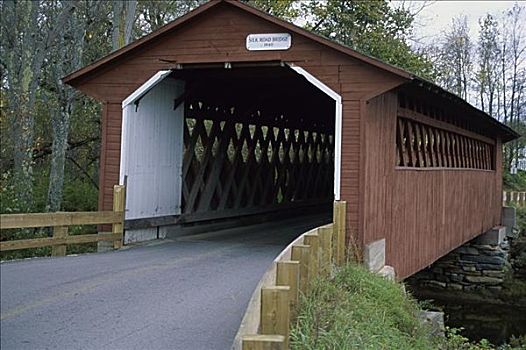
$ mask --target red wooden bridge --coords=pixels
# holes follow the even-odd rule
[[[235,1],[226,0],[210,2],[141,39],[64,78],[65,82],[100,101],[102,105],[102,145],[100,169],[100,210],[109,210],[112,204],[112,186],[118,183],[127,185],[126,218],[126,241],[144,240],[198,230],[205,224],[224,227],[307,213],[331,213],[333,201],[347,201],[347,243],[364,250],[373,242],[385,242],[386,263],[394,267],[399,278],[404,278],[427,266],[456,247],[502,223],[502,144],[519,136],[515,132],[456,96],[425,80]]]

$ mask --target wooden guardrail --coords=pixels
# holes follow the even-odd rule
[[[283,350],[288,349],[290,323],[294,321],[297,316],[300,293],[308,294],[310,281],[321,275],[327,276],[333,273],[334,267],[342,265],[345,261],[345,239],[346,235],[345,222],[346,203],[342,201],[334,202],[333,223],[316,228],[305,233],[300,236],[281,252],[261,279],[252,296],[233,344],[233,350],[260,350],[264,349]]]
[[[503,191],[503,205],[509,205],[511,204],[522,207],[522,206],[526,206],[526,192],[511,192]]]
[[[115,185],[114,192],[113,211],[87,212],[67,212],[45,213],[11,214],[4,214],[0,215],[0,230],[42,227],[53,227],[53,236],[40,238],[5,241],[0,242],[0,251],[5,251],[52,246],[52,256],[62,256],[66,255],[67,244],[74,244],[104,241],[113,241],[114,249],[122,247],[124,222],[125,192],[124,186]],[[92,225],[95,224],[112,224],[112,233],[106,233],[78,235],[68,235],[68,227],[74,225]]]

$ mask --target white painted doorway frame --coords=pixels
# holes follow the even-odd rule
[[[334,169],[334,200],[340,200],[341,178],[341,155],[342,133],[342,99],[340,95],[326,85],[304,69],[295,65],[287,63],[288,66],[299,74],[303,76],[312,84],[335,101],[335,132]]]

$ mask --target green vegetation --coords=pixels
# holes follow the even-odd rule
[[[503,291],[505,298],[517,301],[524,300],[526,303],[526,207],[517,207],[516,211],[517,229],[519,230],[518,237],[511,240],[510,249],[510,258],[511,268],[508,272],[505,281]]]
[[[519,170],[516,174],[512,174],[506,171],[503,176],[503,187],[505,191],[526,191],[526,171]]]
[[[304,17],[307,21],[306,28],[318,34],[339,42],[365,54],[375,57],[385,62],[402,68],[420,76],[431,80],[435,78],[437,74],[432,62],[424,53],[411,48],[409,42],[413,29],[416,14],[402,7],[394,7],[387,1],[369,1],[330,0],[326,1],[304,1],[301,6]]]
[[[348,265],[331,280],[322,279],[315,282],[310,293],[307,297],[302,298],[298,320],[291,333],[291,349],[298,349],[405,349],[436,349],[438,340],[430,337],[428,328],[421,325],[416,316],[419,310],[418,303],[406,295],[402,290],[401,285],[388,281],[381,277],[370,273],[360,266],[354,265]]]
[[[74,178],[71,175],[66,177],[64,185],[63,204],[64,211],[96,211],[98,191],[90,182],[78,177]],[[20,239],[28,239],[46,237],[51,234],[51,230],[44,228],[37,228],[33,229],[24,229],[2,230],[0,236],[0,240],[4,241]],[[0,190],[0,213],[7,213],[17,212],[18,204],[18,200],[11,188],[8,181],[4,181]],[[51,247],[43,247],[13,251],[9,251],[0,253],[0,260],[4,260],[19,259],[40,256],[47,256],[51,255]],[[33,211],[37,212],[41,212],[45,211],[46,201],[46,190],[48,179],[47,172],[43,171],[41,176],[35,182],[35,189],[34,194],[35,206]],[[68,254],[76,254],[87,253],[96,251],[96,243],[89,243],[85,244],[77,244],[68,246]],[[73,235],[90,234],[98,232],[95,225],[89,225],[85,226],[73,226],[69,227],[69,234]]]
[[[298,318],[291,331],[291,349],[304,350],[345,349],[389,349],[418,350],[433,349],[456,350],[513,350],[526,349],[526,338],[512,338],[510,344],[495,348],[486,339],[474,344],[461,335],[459,329],[447,329],[446,337],[432,336],[430,328],[420,323],[417,315],[421,309],[418,303],[404,292],[400,284],[394,283],[367,271],[361,266],[350,264],[344,268],[331,279],[318,279],[312,284],[309,296],[302,296]]]
[[[506,344],[496,347],[489,342],[483,338],[480,342],[475,343],[471,342],[465,337],[460,334],[461,329],[457,329],[447,328],[447,338],[444,343],[440,347],[440,349],[453,350],[522,350],[526,349],[526,338],[523,336],[518,338],[512,337],[509,344]]]

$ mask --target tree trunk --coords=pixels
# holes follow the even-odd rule
[[[33,201],[33,161],[32,156],[34,128],[34,118],[31,111],[25,106],[29,107],[27,102],[21,101],[17,108],[15,108],[15,112],[12,117],[13,121],[14,158],[14,188],[18,202],[18,209],[23,212],[27,211],[31,208]],[[20,97],[16,100],[27,100],[27,93]]]
[[[60,108],[53,113],[51,119],[53,134],[53,138],[48,192],[47,207],[47,211],[52,212],[59,211],[61,208],[63,194],[64,176],[64,169],[66,156],[68,133],[69,135],[69,124],[72,104],[70,100],[63,104]]]
[[[129,0],[125,2],[118,0],[114,0],[112,4],[113,19],[112,22],[112,45],[114,51],[126,45],[130,42],[133,27],[135,20],[136,5],[138,1],[134,0]]]

